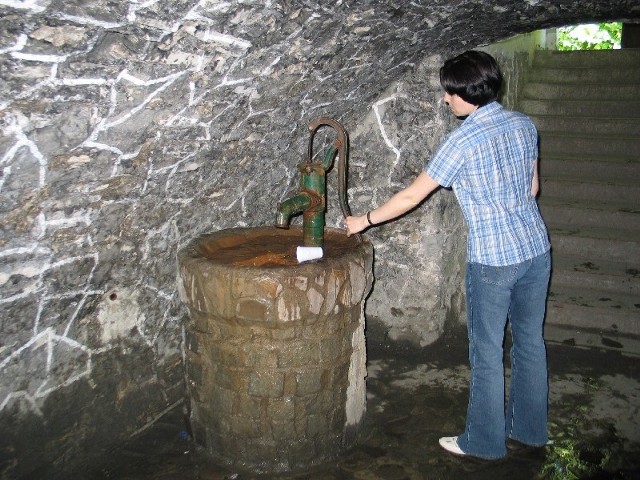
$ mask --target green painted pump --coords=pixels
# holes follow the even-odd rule
[[[338,185],[340,205],[344,217],[351,215],[347,202],[346,187],[346,181],[348,146],[348,136],[343,126],[335,120],[327,117],[320,117],[309,122],[310,137],[306,161],[298,166],[301,174],[300,187],[297,193],[281,202],[277,208],[275,226],[279,228],[289,228],[290,217],[303,213],[303,245],[308,247],[317,246],[323,246],[324,240],[326,201],[326,173],[332,166],[335,157],[338,153]],[[337,137],[333,144],[327,148],[321,162],[313,162],[313,142],[316,132],[325,125],[333,128],[337,133]]]

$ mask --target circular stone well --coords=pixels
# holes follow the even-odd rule
[[[283,230],[270,227],[229,229],[197,237],[178,253],[179,272],[178,285],[181,298],[189,310],[186,332],[186,364],[191,426],[196,441],[204,446],[209,455],[227,465],[262,473],[295,470],[331,460],[354,441],[366,407],[366,356],[364,332],[364,300],[371,289],[373,248],[370,243],[328,227],[325,232],[324,258],[298,265],[295,248],[302,243],[302,229]]]

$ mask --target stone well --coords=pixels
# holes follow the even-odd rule
[[[354,441],[366,407],[366,356],[364,332],[364,301],[371,288],[373,249],[369,242],[346,236],[342,231],[326,229],[324,259],[298,264],[294,250],[302,241],[301,228],[284,229],[264,228],[230,229],[197,237],[179,252],[179,292],[190,313],[186,328],[186,364],[191,427],[196,441],[204,446],[209,455],[227,465],[261,473],[294,470],[331,460]]]

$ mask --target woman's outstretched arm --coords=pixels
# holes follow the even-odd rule
[[[422,172],[414,181],[411,185],[392,196],[387,202],[364,215],[358,216],[350,216],[345,219],[348,235],[354,234],[359,232],[374,224],[378,224],[390,220],[394,219],[415,207],[440,185],[426,173]]]

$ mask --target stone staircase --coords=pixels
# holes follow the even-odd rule
[[[623,50],[562,52],[554,51],[538,52],[522,93],[518,108],[533,119],[539,130],[541,190],[539,202],[543,216],[550,231],[553,256],[553,267],[546,325],[595,332],[606,346],[605,337],[630,336],[636,340],[640,337],[640,49]]]

